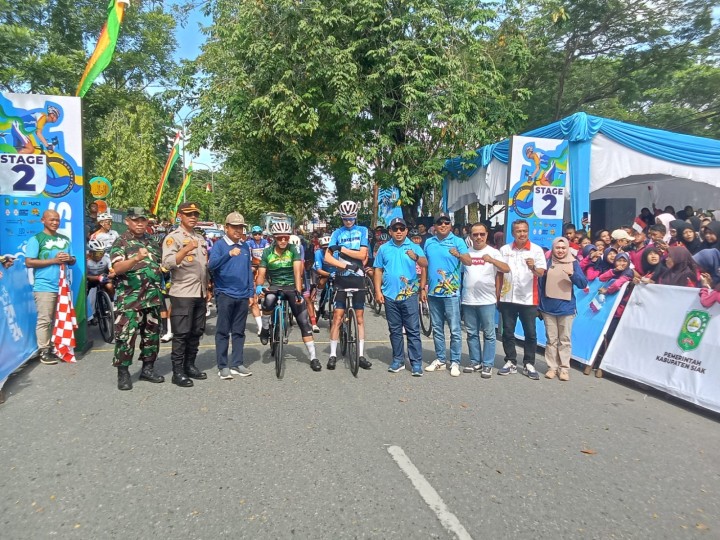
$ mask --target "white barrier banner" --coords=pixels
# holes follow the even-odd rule
[[[635,287],[624,313],[602,362],[602,368],[607,372],[646,384],[705,408],[720,412],[720,304],[715,304],[709,308],[703,308],[699,301],[699,289],[659,285],[642,285]]]

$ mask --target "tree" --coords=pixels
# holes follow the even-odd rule
[[[527,34],[535,60],[526,83],[534,95],[526,108],[529,128],[536,127],[582,110],[595,114],[672,129],[682,127],[684,131],[708,134],[707,120],[716,118],[718,111],[717,92],[710,89],[717,80],[717,55],[720,38],[719,25],[712,17],[713,3],[702,0],[580,0],[567,4],[554,0],[535,2],[511,1],[506,23]],[[717,133],[717,127],[711,127],[710,132]]]
[[[508,134],[522,122],[521,104],[528,94],[516,85],[528,64],[530,56],[521,34],[507,35],[501,43],[491,22],[497,13],[469,0],[421,0],[411,5],[400,0],[325,0],[256,2],[248,0],[213,0],[207,4],[214,21],[198,63],[203,74],[196,98],[203,111],[192,122],[197,146],[207,142],[216,150],[227,153],[230,164],[251,180],[255,196],[273,206],[286,206],[289,201],[303,205],[315,202],[324,176],[335,181],[341,193],[352,193],[353,183],[400,186],[404,200],[413,201],[426,186],[438,185],[445,158]]]

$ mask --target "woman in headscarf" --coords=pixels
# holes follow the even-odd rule
[[[662,268],[662,257],[657,248],[651,246],[645,249],[642,254],[640,268],[636,269],[638,281],[645,283],[654,283]]]
[[[698,287],[699,278],[697,265],[694,261],[689,251],[683,246],[670,246],[664,264],[666,269],[658,278],[657,283],[661,284],[688,287]]]
[[[657,216],[655,220],[657,224],[658,223],[664,225],[667,231],[664,238],[663,237],[663,242],[668,243],[671,237],[670,232],[671,225],[669,223],[676,219],[673,214],[664,213]]]
[[[703,249],[707,249],[712,248],[720,249],[720,222],[716,221],[712,221],[705,226],[703,232],[704,239],[702,243]]]
[[[617,249],[613,247],[607,247],[603,252],[602,261],[600,262],[599,269],[601,274],[606,272],[614,268],[614,262],[616,257],[618,253]]]
[[[598,277],[602,272],[602,258],[600,250],[597,249],[595,245],[590,244],[582,248],[582,259],[580,263],[581,268],[585,275],[588,281],[592,281]]]
[[[676,238],[678,242],[676,245],[681,245],[687,248],[689,252],[693,255],[703,249],[702,243],[698,238],[694,229],[690,223],[683,221],[675,224]]]
[[[574,293],[574,286],[583,289],[587,286],[587,281],[577,261],[571,252],[568,240],[562,236],[553,241],[550,260],[547,271],[539,280],[539,310],[545,323],[547,341],[545,351],[545,360],[548,367],[545,377],[551,380],[557,376],[562,381],[569,381],[569,374],[571,351],[571,331],[576,312],[576,301]]]

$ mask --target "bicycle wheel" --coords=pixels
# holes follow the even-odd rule
[[[271,358],[275,356],[276,347],[275,334],[275,326],[271,321],[269,329],[269,336],[270,352]]]
[[[374,285],[370,277],[366,275],[365,277],[366,299],[366,304],[370,306],[374,311],[376,308],[376,300],[374,290]]]
[[[432,332],[432,325],[431,316],[427,300],[426,302],[420,301],[420,319],[422,332],[425,336],[429,337]]]
[[[358,325],[354,309],[350,308],[347,314],[347,334],[346,338],[347,350],[347,355],[350,365],[350,369],[353,376],[357,377],[359,366],[358,343]]]
[[[339,331],[339,342],[341,355],[346,356],[347,350],[347,313],[343,314],[344,320],[341,321]]]
[[[103,338],[106,343],[113,343],[114,339],[114,312],[112,302],[107,292],[100,289],[97,291],[96,302],[96,315],[100,332]]]
[[[286,317],[282,308],[278,307],[276,311],[277,323],[274,330],[275,350],[275,361],[276,375],[278,379],[282,378],[284,371],[284,350],[286,327]],[[281,313],[277,313],[278,308]]]

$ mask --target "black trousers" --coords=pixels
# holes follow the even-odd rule
[[[199,346],[199,341],[205,330],[206,318],[206,300],[202,298],[190,298],[170,296],[171,308],[171,322],[173,334],[171,358],[173,370],[183,371],[184,366],[195,362]]]

